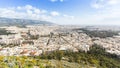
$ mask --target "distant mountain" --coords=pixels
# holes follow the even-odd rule
[[[35,20],[24,19],[20,19],[8,18],[4,18],[0,17],[0,26],[21,26],[30,25],[41,24],[45,25],[43,24],[48,25],[53,25],[53,23],[45,21]]]

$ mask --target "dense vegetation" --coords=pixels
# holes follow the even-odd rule
[[[70,62],[76,62],[80,64],[83,64],[97,67],[98,68],[120,68],[120,64],[119,66],[120,62],[120,58],[118,58],[118,56],[114,54],[111,54],[104,51],[106,50],[101,47],[95,44],[96,45],[94,45],[89,49],[91,50],[86,53],[82,51],[80,51],[77,53],[76,53],[69,51],[56,51],[46,55],[47,54],[44,54],[40,57],[43,59],[50,59],[63,60],[63,59]]]
[[[118,58],[118,56],[114,54],[112,54],[105,52],[105,49],[95,44],[96,45],[94,45],[89,49],[91,50],[86,53],[82,51],[77,52],[77,53],[70,51],[55,51],[50,53],[49,51],[49,53],[45,53],[40,56],[28,56],[30,57],[22,56],[11,56],[7,57],[9,56],[3,57],[5,56],[0,56],[0,68],[32,68],[36,66],[40,68],[74,68],[72,67],[68,67],[70,64],[71,63],[76,63],[80,65],[81,66],[84,66],[84,68],[96,67],[99,68],[120,68],[120,58]],[[63,60],[65,62],[66,60],[66,63],[63,64]],[[59,63],[56,65],[54,64]],[[67,64],[68,66],[66,66]],[[81,68],[83,67],[79,67]],[[52,61],[53,60],[55,61]],[[69,65],[68,63],[69,62]],[[85,67],[86,66],[88,67]]]
[[[0,29],[0,35],[5,35],[14,34],[6,31],[8,30],[3,29]]]
[[[37,59],[31,57],[23,56],[18,56],[20,57],[16,56],[0,56],[0,68],[36,68],[34,67],[40,68],[44,68],[51,67],[52,66],[49,61],[45,60]],[[45,65],[44,66],[44,64],[45,64]]]
[[[90,30],[83,28],[79,29],[74,29],[77,30],[81,30],[85,33],[91,37],[100,37],[100,38],[113,37],[114,35],[118,35],[119,31],[115,31],[107,30],[109,31],[101,30],[102,31],[98,30]]]
[[[32,40],[36,39],[35,40],[39,39],[39,35],[30,35],[30,39],[34,39]]]

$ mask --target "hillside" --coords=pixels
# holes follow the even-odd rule
[[[4,18],[0,17],[0,26],[23,26],[28,25],[41,24],[53,25],[53,23],[46,21],[35,20],[21,19],[8,18]]]
[[[0,56],[0,68],[5,68],[3,67],[8,68],[120,68],[119,62],[120,64],[120,58],[116,56],[118,55],[108,53],[101,47],[97,45],[93,45],[87,53],[86,53],[82,51],[78,51],[80,52],[76,53],[69,51],[56,51],[49,53],[45,53],[40,56],[28,56],[30,57],[26,56],[10,56],[8,57],[9,56],[3,57],[5,56]]]

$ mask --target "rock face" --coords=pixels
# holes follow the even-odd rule
[[[39,24],[43,24],[52,25],[53,23],[45,21],[35,20],[21,19],[7,18],[1,18],[0,16],[0,26],[21,26],[30,25]]]

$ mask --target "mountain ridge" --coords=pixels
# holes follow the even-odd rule
[[[49,25],[53,25],[54,23],[46,21],[35,20],[27,19],[20,19],[12,18],[8,18],[0,17],[0,26],[20,26],[33,25],[38,24]]]

